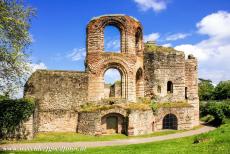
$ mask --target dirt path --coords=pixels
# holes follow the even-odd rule
[[[27,143],[19,144],[21,143],[11,144],[6,144],[0,145],[0,150],[26,150],[24,151],[31,150],[50,150],[54,149],[56,150],[60,149],[60,150],[64,149],[79,148],[98,147],[107,146],[112,146],[123,145],[136,144],[152,142],[160,141],[185,137],[191,136],[207,132],[211,131],[215,129],[214,127],[206,126],[196,130],[192,130],[180,133],[171,134],[167,135],[152,137],[145,138],[129,139],[120,140],[106,141],[86,142],[60,142],[40,143]]]

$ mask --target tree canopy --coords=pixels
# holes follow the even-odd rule
[[[208,100],[213,99],[214,86],[213,85],[211,80],[199,79],[200,83],[199,81],[199,87],[198,91],[200,100]]]
[[[31,37],[29,33],[30,23],[31,23],[31,19],[34,15],[34,9],[30,7],[26,7],[22,0],[0,0],[0,91],[4,95],[10,95],[18,89],[22,85],[25,75],[25,73],[29,71],[28,60],[28,56],[25,51],[31,42]]]

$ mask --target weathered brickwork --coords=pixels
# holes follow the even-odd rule
[[[144,44],[143,39],[143,28],[140,22],[134,18],[124,15],[107,15],[98,17],[92,19],[87,26],[87,52],[85,64],[85,72],[69,71],[59,71],[37,70],[29,79],[25,87],[25,97],[33,97],[36,101],[36,109],[33,117],[26,123],[27,131],[32,133],[53,131],[60,132],[74,132],[93,135],[101,135],[111,133],[123,133],[129,135],[138,135],[145,134],[164,129],[190,129],[199,124],[199,105],[197,75],[197,59],[191,55],[186,58],[184,53],[170,48],[160,47],[153,43]],[[105,27],[110,25],[114,26],[119,29],[121,36],[121,49],[120,53],[104,52],[104,31]],[[130,108],[127,106],[131,103],[136,103],[143,97],[153,100],[158,103],[177,103],[188,104],[187,106],[167,107],[163,106],[154,111],[149,106],[145,109],[136,107]],[[104,73],[111,68],[117,69],[121,75],[121,81],[120,85],[109,86],[104,83]]]

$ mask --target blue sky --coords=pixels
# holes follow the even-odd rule
[[[33,43],[30,49],[32,53],[31,59],[37,68],[45,68],[53,70],[84,70],[84,65],[86,34],[86,26],[91,18],[105,14],[124,14],[132,16],[136,18],[142,23],[144,30],[145,40],[155,40],[159,45],[170,46],[180,50],[185,50],[187,54],[192,53],[199,58],[199,73],[200,77],[211,79],[216,83],[221,80],[225,80],[230,79],[230,64],[228,63],[230,56],[230,25],[230,4],[229,0],[108,0],[65,0],[41,0],[37,1],[27,0],[28,3],[37,9],[37,15],[32,21],[32,26],[30,32],[33,39]],[[109,28],[105,31],[106,37],[105,46],[115,51],[119,49],[119,33],[113,28]],[[117,76],[113,74],[112,76]]]

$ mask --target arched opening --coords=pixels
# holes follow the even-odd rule
[[[142,32],[141,28],[138,28],[135,35],[135,41],[136,53],[140,52],[142,48]]]
[[[152,130],[154,133],[155,129],[155,122],[153,120],[152,125]]]
[[[176,116],[173,114],[167,114],[163,119],[163,129],[173,129],[177,130],[178,125],[178,121]]]
[[[107,52],[111,52],[120,53],[121,51],[121,34],[120,29],[115,26],[111,25],[109,25],[104,28],[104,51]]]
[[[136,73],[136,97],[143,97],[144,90],[143,79],[143,72],[141,68],[139,68]]]
[[[104,98],[111,98],[109,97],[117,98],[121,98],[122,94],[122,77],[121,73],[118,69],[114,68],[111,68],[107,70],[106,71],[104,74]]]
[[[167,93],[173,93],[173,85],[172,81],[168,81],[167,84]]]
[[[185,99],[188,99],[187,92],[187,87],[185,87]]]
[[[116,134],[114,133],[124,134],[125,132],[125,128],[126,128],[125,124],[125,120],[124,116],[118,113],[110,113],[108,114],[107,114],[101,118],[101,126],[103,134]]]

